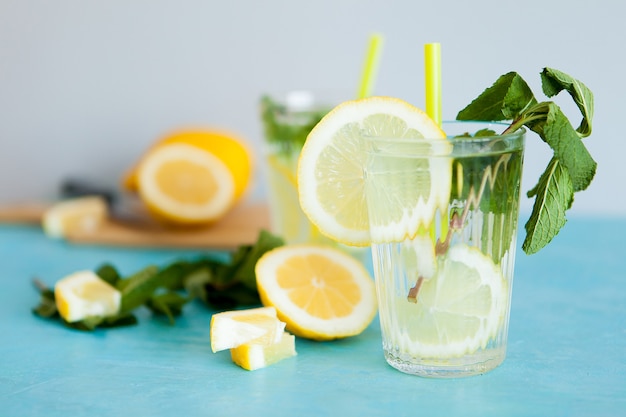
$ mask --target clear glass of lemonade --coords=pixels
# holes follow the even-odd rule
[[[511,134],[501,134],[507,126],[477,122],[451,122],[441,125],[449,139],[367,138],[366,191],[372,243],[373,268],[377,287],[384,355],[390,365],[406,373],[432,377],[453,377],[480,374],[497,367],[505,358],[514,267],[525,131],[521,130]],[[388,224],[389,212],[400,207],[415,207],[400,214],[402,220],[393,225]]]
[[[340,101],[321,98],[311,92],[303,90],[299,91],[294,90],[284,94],[271,96],[266,95],[261,98],[260,109],[263,126],[266,152],[265,156],[267,168],[268,190],[272,231],[284,238],[287,243],[332,243],[332,241],[321,234],[316,227],[312,225],[301,209],[298,198],[296,176],[299,155],[308,134],[329,110]]]

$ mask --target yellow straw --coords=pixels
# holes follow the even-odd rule
[[[437,124],[441,126],[441,111],[442,107],[441,100],[441,48],[439,43],[430,43],[425,45],[424,49],[425,67],[425,80],[426,102],[426,112]]]
[[[360,98],[368,97],[372,93],[382,47],[383,39],[381,34],[375,33],[370,36],[369,43],[365,60],[361,80],[358,91],[357,97]]]

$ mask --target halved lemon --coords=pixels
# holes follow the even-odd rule
[[[297,180],[300,204],[309,219],[326,235],[339,242],[354,246],[367,246],[371,240],[365,192],[366,136],[395,138],[440,140],[445,145],[445,134],[433,120],[421,110],[404,101],[388,97],[370,97],[363,99],[344,102],[327,114],[310,133],[300,155]],[[413,193],[403,193],[386,202],[381,200],[389,198],[388,192],[380,195],[381,202],[393,206],[386,218],[376,219],[380,227],[391,232],[382,234],[382,239],[392,238],[401,240],[405,235],[416,234],[420,226],[428,230],[437,209],[447,210],[451,180],[451,161],[444,159],[438,164],[432,164],[427,158],[421,167],[423,180],[413,185],[419,188]],[[380,179],[381,191],[385,191],[384,181]],[[425,150],[424,158],[430,154]]]
[[[71,323],[90,317],[105,317],[114,315],[119,312],[121,301],[121,293],[115,288],[102,279],[92,271],[84,270],[86,271],[79,271],[67,276],[57,282],[54,289],[55,301],[59,313],[64,320]]]
[[[332,247],[309,245],[288,245],[266,252],[257,263],[255,269],[259,294],[264,305],[275,307],[280,320],[286,323],[286,328],[297,336],[318,340],[330,340],[359,334],[370,324],[376,313],[376,299],[374,282],[362,264],[348,254]]]
[[[149,152],[138,167],[138,178],[139,194],[142,200],[151,211],[163,219],[181,224],[209,223],[222,217],[236,202],[234,179],[227,166],[215,156],[203,150],[187,144],[167,144],[159,147]]]
[[[211,153],[224,163],[233,175],[235,184],[235,197],[239,197],[246,191],[251,175],[253,162],[249,147],[241,137],[229,132],[206,129],[184,129],[170,133],[159,140],[148,150],[150,151],[164,145],[173,144],[187,144]],[[138,180],[138,170],[139,162],[126,173],[123,179],[123,186],[130,191],[138,191],[139,187]]]
[[[241,198],[249,183],[252,169],[252,158],[248,148],[241,139],[229,134],[205,130],[185,130],[167,136],[149,149],[139,162],[126,176],[124,184],[127,189],[137,191],[148,208],[159,218],[178,224],[198,224],[214,222],[223,216]]]
[[[276,310],[271,307],[263,307],[250,309],[227,311],[214,314],[211,319],[210,328],[210,334],[211,348],[213,352],[234,348],[247,343],[253,342],[257,345],[261,345],[268,346],[280,342],[286,324],[278,320]]]
[[[447,253],[442,259],[434,276],[422,284],[418,294],[416,303],[411,303],[406,300],[406,293],[394,294],[394,290],[381,288],[381,297],[395,305],[394,316],[387,321],[381,319],[381,327],[396,339],[391,342],[401,350],[423,358],[443,358],[459,356],[486,347],[489,341],[496,336],[508,310],[508,286],[498,266],[494,264],[491,258],[483,254],[476,248],[460,243],[450,247]],[[395,301],[388,298],[395,297]]]

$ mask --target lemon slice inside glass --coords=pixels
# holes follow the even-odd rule
[[[494,264],[490,257],[484,255],[478,249],[459,243],[449,248],[447,254],[440,260],[437,271],[432,278],[422,283],[416,303],[407,302],[405,293],[397,294],[395,316],[381,323],[391,337],[391,344],[397,346],[399,350],[423,358],[440,358],[456,357],[485,348],[491,339],[496,336],[508,311],[508,286],[498,266]],[[400,330],[392,332],[392,327]]]

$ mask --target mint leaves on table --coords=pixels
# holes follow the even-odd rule
[[[233,253],[229,262],[225,263],[216,263],[208,259],[200,262],[197,267],[184,279],[184,287],[193,298],[198,298],[214,308],[221,309],[229,309],[241,305],[257,304],[260,302],[257,290],[255,266],[259,258],[267,252],[285,244],[283,239],[268,232],[263,231],[254,245],[247,245],[241,246]]]
[[[58,312],[53,291],[38,280],[34,282],[40,293],[40,302],[33,310],[34,315],[59,320],[66,326],[81,330],[93,330],[99,327],[117,327],[136,324],[138,321],[133,311],[142,306],[148,308],[153,314],[167,317],[171,325],[175,323],[175,317],[182,314],[184,305],[194,299],[198,298],[211,308],[220,309],[232,308],[241,305],[251,305],[260,303],[256,285],[256,278],[254,267],[258,259],[266,252],[284,244],[283,240],[266,231],[261,231],[256,243],[252,245],[243,245],[233,252],[226,262],[210,256],[203,256],[192,259],[176,261],[161,268],[154,265],[149,265],[129,276],[123,277],[113,265],[106,263],[96,269],[96,274],[121,292],[121,307],[118,315],[106,317],[92,317],[73,323],[69,323],[62,319]]]
[[[565,212],[572,206],[575,192],[586,190],[595,175],[597,165],[581,140],[591,134],[594,105],[593,94],[583,83],[556,69],[544,68],[541,75],[543,93],[550,98],[565,90],[571,96],[581,113],[582,119],[578,127],[574,128],[567,117],[553,101],[538,102],[527,83],[515,71],[500,76],[496,82],[457,114],[457,120],[503,121],[512,121],[503,133],[514,132],[524,126],[535,133],[550,146],[554,154],[536,186],[527,193],[528,197],[536,197],[531,215],[525,226],[526,234],[522,247],[527,254],[536,253],[550,242],[558,233],[566,222]]]

